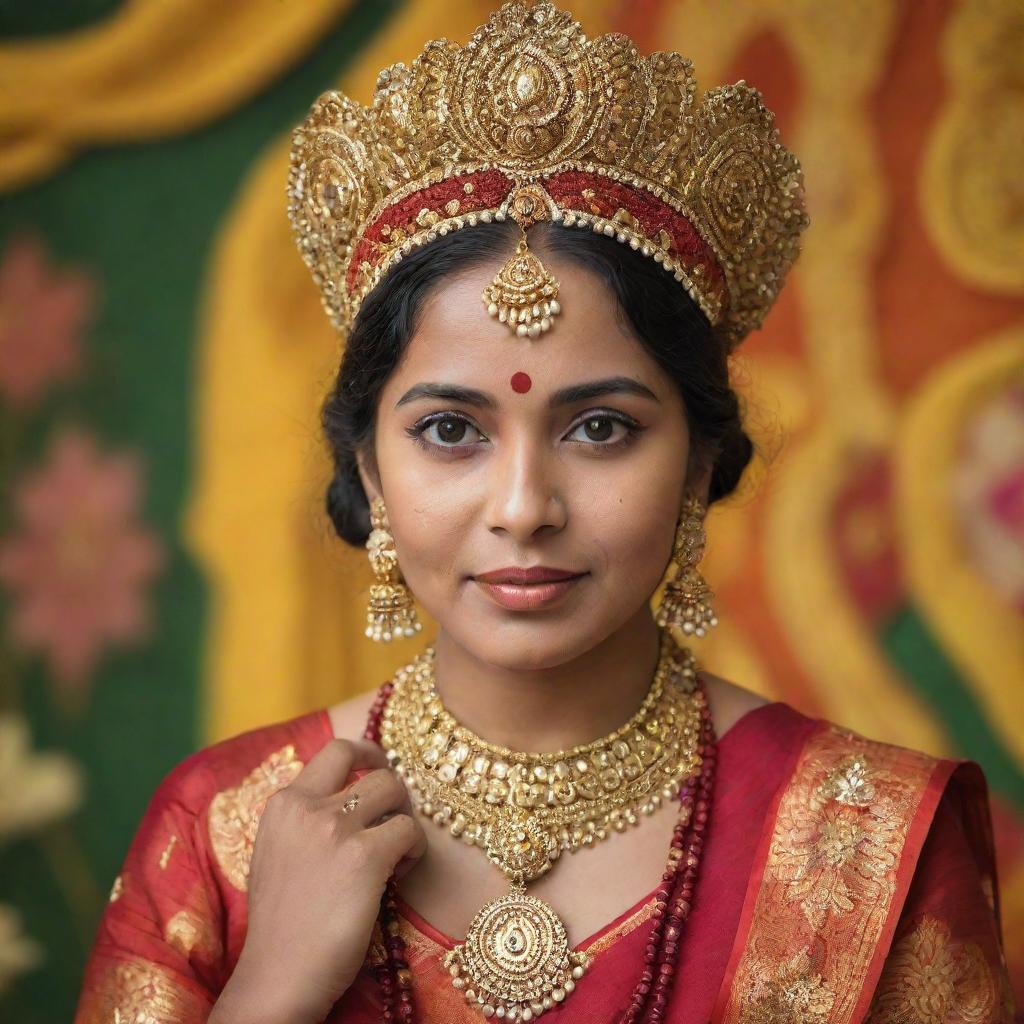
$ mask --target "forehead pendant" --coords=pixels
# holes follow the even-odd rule
[[[554,203],[541,185],[525,185],[513,191],[503,209],[498,212],[498,220],[509,216],[520,225],[521,238],[514,253],[482,293],[482,299],[490,315],[506,325],[519,337],[536,338],[550,329],[553,319],[562,310],[558,301],[559,284],[536,255],[529,250],[526,229],[539,220],[549,220]]]

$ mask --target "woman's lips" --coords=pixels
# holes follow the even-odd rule
[[[494,583],[478,579],[474,580],[491,599],[501,606],[513,610],[532,610],[547,607],[564,597],[586,574],[580,574],[567,579],[530,584]]]

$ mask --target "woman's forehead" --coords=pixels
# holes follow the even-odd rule
[[[480,298],[481,291],[492,279],[498,265],[490,261],[439,282],[423,305],[416,327],[400,363],[385,390],[403,391],[417,381],[453,381],[476,384],[507,395],[554,391],[566,384],[603,376],[628,375],[649,383],[660,374],[657,366],[630,329],[611,290],[599,276],[574,265],[560,262],[557,270],[565,299],[561,314],[550,330],[536,339],[518,337],[490,316]]]

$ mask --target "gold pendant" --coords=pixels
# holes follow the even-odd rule
[[[524,234],[514,253],[483,292],[482,297],[490,315],[506,325],[520,337],[536,338],[549,329],[553,319],[561,310],[557,300],[558,283],[535,254],[530,251]]]
[[[445,955],[444,963],[453,977],[453,985],[462,992],[468,1003],[478,1006],[485,1017],[499,1016],[512,1021],[531,1021],[562,1001],[573,989],[589,963],[587,954],[570,950],[564,924],[549,904],[526,893],[526,885],[513,883],[510,892],[485,904],[472,921],[465,940]]]

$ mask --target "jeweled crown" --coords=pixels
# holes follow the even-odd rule
[[[372,105],[366,108],[334,90],[321,95],[293,134],[287,207],[296,242],[319,287],[332,324],[346,334],[367,294],[402,256],[439,236],[477,223],[514,218],[524,230],[541,219],[605,233],[655,259],[684,286],[731,349],[763,321],[799,251],[799,239],[808,222],[800,163],[782,143],[758,90],[742,82],[709,89],[698,104],[691,61],[672,51],[641,56],[630,38],[618,33],[588,39],[571,15],[544,1],[533,6],[506,2],[463,47],[444,39],[431,41],[409,67],[398,63],[380,72]],[[559,310],[550,284],[519,296],[518,314],[499,304],[502,289],[523,289],[544,270],[522,263],[535,258],[521,242],[518,266],[511,259],[484,298],[495,315],[535,337]]]

